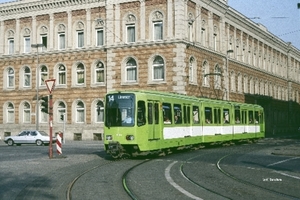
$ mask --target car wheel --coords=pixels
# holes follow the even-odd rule
[[[14,141],[11,139],[10,138],[7,142],[7,143],[9,146],[13,146],[14,145]]]
[[[44,143],[40,140],[37,140],[36,143],[37,146],[40,146]]]

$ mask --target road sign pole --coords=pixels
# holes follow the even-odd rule
[[[49,136],[50,134],[49,138],[50,136],[49,147],[49,158],[52,158],[53,156],[53,152],[52,139],[53,141],[52,137],[53,139],[52,134],[53,136],[52,132],[53,116],[53,107],[52,98],[52,94],[50,94],[49,97]]]
[[[50,80],[45,80],[46,85],[48,90],[50,94],[49,97],[49,138],[50,136],[49,143],[49,158],[51,159],[53,156],[53,145],[52,147],[53,137],[52,131],[53,123],[53,105],[52,96],[52,92],[55,86],[55,80],[57,79],[48,79]]]

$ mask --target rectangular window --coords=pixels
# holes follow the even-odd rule
[[[31,48],[30,42],[30,38],[29,37],[25,37],[24,40],[24,53],[29,53],[30,51],[30,46]]]
[[[163,38],[163,23],[161,22],[155,22],[154,25],[154,40],[162,40]]]
[[[209,124],[212,122],[212,108],[208,107],[205,107],[205,121],[208,125]]]
[[[247,121],[247,111],[246,110],[242,110],[241,113],[242,113],[241,116],[241,122],[242,124],[246,124],[247,123],[246,119]]]
[[[24,121],[22,122],[26,123],[30,123],[30,110],[24,110]]]
[[[240,124],[241,123],[240,118],[241,120],[240,111],[239,109],[235,109],[235,122],[236,124]]]
[[[225,121],[223,121],[226,125],[226,123],[230,123],[230,118],[229,109],[223,109],[223,120]]]
[[[220,108],[215,108],[214,111],[214,122],[212,123],[219,124],[221,123],[221,112]]]
[[[59,82],[58,80],[59,84],[59,85],[63,85],[66,84],[66,77],[65,72],[59,72]]]
[[[61,33],[57,36],[59,36],[58,43],[59,41],[58,47],[60,50],[63,49],[65,49],[65,33]]]
[[[163,116],[164,124],[172,124],[172,115],[171,104],[169,103],[164,103],[162,104],[163,112]]]
[[[193,106],[193,120],[194,124],[199,124],[200,122],[200,117],[199,114],[200,116],[199,110],[200,109],[196,106]]]
[[[96,109],[96,113],[95,111],[96,115],[96,122],[103,122],[104,120],[104,108],[102,107],[98,108],[97,106]]]
[[[15,114],[13,109],[8,109],[7,118],[7,122],[9,123],[13,123],[14,121],[14,116]]]
[[[8,42],[8,48],[9,46],[8,53],[9,55],[14,54],[14,39],[9,39]]]
[[[183,118],[185,124],[190,124],[190,107],[188,106],[183,106],[184,110],[183,108],[184,113]]]
[[[84,109],[77,109],[77,117],[76,118],[78,123],[83,123],[84,121]]]
[[[128,25],[127,28],[127,42],[130,43],[135,42],[135,26],[133,25]]]
[[[153,124],[153,104],[152,103],[148,103],[148,122],[149,124]]]
[[[254,119],[252,118],[254,118],[253,111],[249,111],[248,113],[249,115],[249,119],[248,117],[249,121],[249,124],[253,124],[254,123]]]
[[[182,109],[180,104],[174,104],[174,109],[173,107],[174,113],[174,123],[177,124],[182,124]]]
[[[47,49],[47,36],[43,35],[45,36],[41,36],[42,44],[43,44],[42,51],[46,51]]]
[[[127,67],[126,71],[127,75],[127,81],[132,81],[130,82],[134,81],[134,83],[137,79],[136,68],[136,66],[129,66],[131,67]]]
[[[97,46],[103,46],[104,44],[104,34],[103,29],[98,29],[96,33],[97,35],[96,34],[97,42]]]
[[[78,41],[77,45],[79,45],[76,47],[80,48],[84,47],[84,32],[77,32],[78,35],[77,36]]]

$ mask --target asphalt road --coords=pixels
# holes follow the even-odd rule
[[[279,194],[262,189],[276,190],[300,199],[299,183],[300,179],[300,140],[278,139],[265,139],[256,144],[243,145],[203,149],[195,151],[183,152],[162,157],[152,158],[147,162],[137,167],[128,173],[126,181],[129,189],[136,195],[137,199],[160,199],[241,199],[262,199],[277,198]],[[70,199],[131,199],[123,189],[122,180],[124,173],[132,167],[144,161],[146,158],[113,161],[103,150],[103,141],[70,141],[63,145],[63,156],[58,156],[55,151],[55,144],[53,148],[54,159],[49,159],[48,155],[49,147],[45,146],[26,145],[10,147],[0,142],[0,199],[66,199],[70,196]],[[222,169],[234,177],[228,177],[217,168],[218,160]],[[250,185],[235,180],[235,178],[254,184]],[[286,195],[280,199],[290,199]]]

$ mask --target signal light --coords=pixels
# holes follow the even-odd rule
[[[47,96],[43,96],[45,97],[41,97],[41,111],[45,113],[49,114],[49,109],[48,106],[49,108],[49,104],[48,100],[49,102],[49,97]]]

